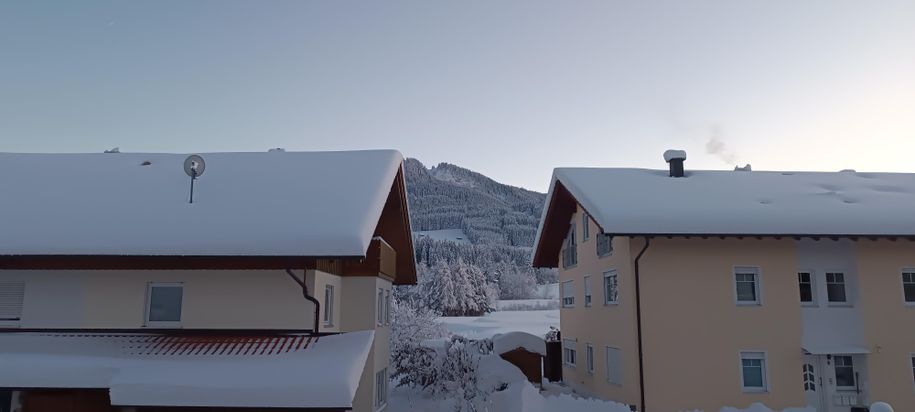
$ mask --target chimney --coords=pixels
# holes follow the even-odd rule
[[[682,150],[668,150],[664,152],[664,159],[669,165],[669,177],[684,177],[684,166],[683,164],[686,159],[686,152]]]

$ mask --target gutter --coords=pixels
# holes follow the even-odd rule
[[[318,335],[319,331],[320,309],[320,302],[316,299],[313,296],[309,295],[308,288],[304,280],[307,275],[307,270],[305,271],[305,275],[303,275],[303,280],[299,280],[291,269],[285,269],[286,273],[297,283],[302,287],[303,297],[308,300],[312,302],[315,306],[314,317],[313,332]]]
[[[642,333],[640,279],[640,260],[650,245],[650,238],[646,236],[644,245],[634,261],[634,270],[636,294],[637,339],[638,351],[639,379],[640,404],[641,412],[646,412],[645,403],[644,367],[643,362],[643,342]]]

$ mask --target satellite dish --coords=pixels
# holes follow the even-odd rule
[[[201,156],[197,155],[189,155],[186,159],[184,163],[184,169],[187,175],[193,178],[197,178],[203,174],[205,169],[205,161]]]

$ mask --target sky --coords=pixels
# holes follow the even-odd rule
[[[333,150],[393,148],[430,166],[442,162],[458,164],[509,184],[545,192],[554,166],[667,168],[661,153],[670,147],[688,151],[687,169],[729,169],[749,162],[755,170],[841,170],[915,172],[915,1],[778,0],[560,1],[551,0],[383,1],[26,1],[0,1],[0,152],[99,152],[116,146],[127,152],[193,152],[291,150]]]

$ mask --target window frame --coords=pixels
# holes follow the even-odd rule
[[[183,319],[184,282],[159,282],[152,281],[147,282],[146,299],[144,315],[144,326],[152,328],[181,328]],[[179,287],[181,290],[181,306],[179,310],[179,321],[150,321],[152,298],[152,290],[157,287],[163,287],[170,288]]]
[[[583,278],[584,300],[584,307],[591,307],[593,299],[592,294],[591,275],[585,275]]]
[[[576,220],[573,216],[566,238],[563,243],[563,247],[561,253],[563,270],[564,269],[574,268],[578,262],[577,260],[578,254],[577,255],[578,244],[576,236],[577,230]]]
[[[586,371],[589,375],[593,375],[594,369],[594,349],[592,344],[586,342]]]
[[[384,325],[390,325],[391,315],[391,293],[390,289],[385,289],[384,298]]]
[[[387,366],[375,372],[375,378],[374,393],[373,406],[375,411],[379,411],[385,408],[388,405],[389,383],[388,367]]]
[[[743,393],[770,393],[770,383],[768,377],[768,355],[766,351],[754,350],[743,350],[739,352],[738,369],[741,389]],[[743,361],[746,359],[754,359],[761,360],[761,367],[762,387],[747,387],[745,381]]]
[[[855,391],[857,388],[858,378],[856,375],[856,363],[853,355],[833,355],[833,377],[835,380],[835,386],[837,391]],[[851,368],[851,376],[853,385],[847,386],[839,385],[838,378],[838,368],[840,367],[837,362],[839,358],[846,358],[851,361],[851,365],[842,365],[841,368]]]
[[[909,301],[906,295],[905,287],[907,283],[915,285],[915,268],[911,267],[905,267],[900,269],[900,279],[902,283],[902,297],[904,305],[907,306],[915,307],[915,300]],[[911,274],[912,282],[906,282],[904,278],[906,274]]]
[[[17,287],[17,289],[21,289],[21,294],[20,292],[21,299],[18,303],[18,317],[5,319],[0,319],[0,326],[7,327],[17,328],[21,326],[22,317],[24,312],[25,297],[27,286],[26,281],[22,280],[5,280],[0,282],[0,284],[13,285],[10,287]]]
[[[612,255],[614,250],[613,246],[613,242],[614,236],[601,231],[600,233],[596,235],[595,248],[596,253],[599,258],[603,258]],[[602,239],[606,239],[607,250],[601,251]]]
[[[577,366],[577,340],[573,339],[565,338],[562,343],[562,359],[563,365],[567,367],[574,368]]]
[[[816,272],[812,270],[797,270],[798,280],[798,284],[799,298],[800,296],[800,274],[804,273],[809,274],[810,278],[811,296],[811,301],[807,302],[801,300],[801,306],[806,307],[819,307],[818,300],[817,286],[818,284],[817,279]]]
[[[603,284],[604,306],[618,306],[619,304],[620,287],[619,286],[619,275],[616,269],[609,269],[603,273]],[[608,290],[608,278],[613,277],[615,280],[616,295],[613,301],[610,300]]]
[[[384,288],[379,287],[376,297],[376,326],[383,326],[384,322],[383,309],[384,311],[383,302],[383,298]]]
[[[913,385],[913,389],[915,389],[915,352],[911,352],[913,353],[909,353],[910,370],[911,370],[912,374],[913,382],[912,380]]]
[[[739,265],[733,267],[732,275],[731,275],[733,286],[735,304],[738,306],[763,306],[762,279],[762,271],[760,267],[747,265]],[[755,300],[751,301],[744,300],[740,300],[738,289],[738,284],[737,275],[749,275],[754,275]]]
[[[620,348],[609,346],[605,346],[605,357],[606,377],[607,383],[618,386],[622,386],[622,381],[623,377],[622,370],[622,352]],[[611,355],[611,351],[615,353],[616,366],[611,364],[614,359]]]
[[[334,326],[334,321],[333,317],[334,313],[333,307],[334,303],[334,286],[330,284],[325,284],[324,309],[324,317],[323,322],[324,326]]]
[[[574,280],[568,280],[560,283],[561,300],[561,304],[562,308],[575,308],[575,299]],[[569,284],[570,296],[565,295],[566,290],[565,286]],[[566,299],[571,299],[567,304]]]
[[[843,270],[824,270],[824,280],[826,288],[826,300],[827,306],[838,307],[849,307],[853,306],[851,292],[850,294],[849,279],[849,274]],[[841,274],[843,279],[842,283],[845,300],[843,301],[831,301],[829,294],[829,274]]]
[[[590,215],[586,212],[582,212],[582,244],[590,239]]]

